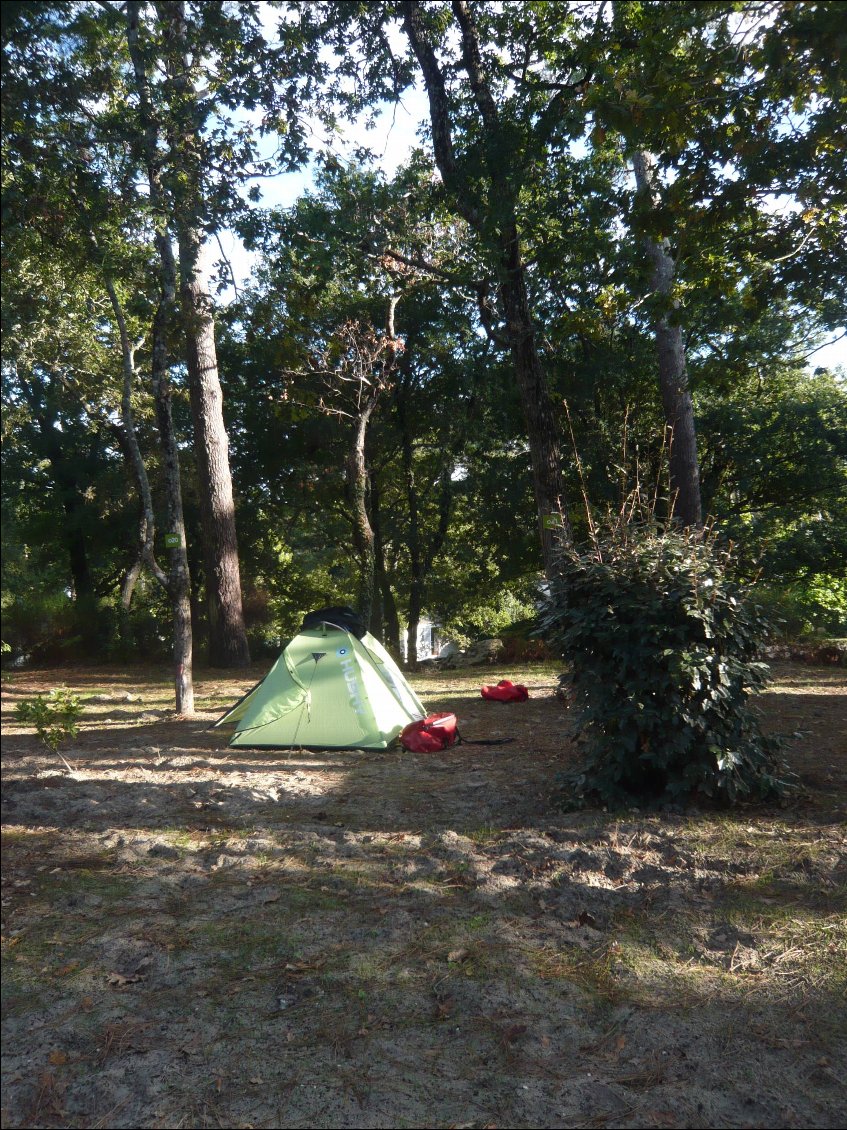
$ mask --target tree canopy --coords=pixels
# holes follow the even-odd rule
[[[235,595],[253,650],[276,646],[314,605],[361,602],[372,628],[396,652],[404,636],[414,663],[418,621],[426,614],[460,636],[488,635],[532,615],[543,574],[553,575],[557,542],[580,542],[594,513],[618,508],[635,487],[665,516],[695,527],[701,518],[736,545],[747,577],[761,576],[792,629],[844,633],[843,561],[847,553],[847,394],[843,369],[814,368],[816,346],[844,331],[847,260],[842,140],[845,123],[844,24],[837,2],[661,3],[316,2],[308,4],[136,3],[71,1],[3,5],[3,633],[16,655],[167,654],[182,575],[184,612],[219,661],[244,661]],[[410,98],[425,106],[424,121],[402,164],[387,171],[369,146],[368,124]],[[251,278],[233,294],[226,262],[208,269],[221,233],[237,233],[251,257]],[[306,190],[286,207],[266,200],[279,173],[306,169]],[[675,344],[677,371],[662,370],[662,334]],[[230,494],[220,478],[223,454],[232,468]]]

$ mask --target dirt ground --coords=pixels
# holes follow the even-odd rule
[[[437,756],[401,753],[228,750],[226,734],[205,727],[265,671],[204,674],[198,682],[198,717],[175,720],[166,683],[149,670],[63,670],[15,674],[3,686],[3,1125],[10,1127],[653,1127],[841,1127],[847,1105],[847,956],[845,830],[847,807],[847,687],[844,670],[782,665],[760,705],[768,728],[786,734],[786,757],[802,781],[799,794],[783,806],[725,814],[563,813],[549,804],[555,773],[573,761],[553,666],[427,674],[412,681],[430,709],[456,709],[466,738],[515,737],[509,746],[460,746]],[[63,684],[88,697],[80,736],[61,750],[69,768],[13,722],[15,702]],[[503,706],[482,701],[478,686],[503,677],[529,685],[530,702]]]

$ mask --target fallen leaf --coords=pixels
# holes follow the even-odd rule
[[[69,1057],[65,1052],[57,1050],[51,1053],[48,1058],[50,1064],[58,1066],[67,1064]]]
[[[447,959],[448,963],[460,963],[466,959],[469,951],[465,948],[458,948],[448,952]]]

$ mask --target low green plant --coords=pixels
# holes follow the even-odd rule
[[[34,726],[38,737],[51,751],[56,752],[60,744],[70,738],[76,737],[83,708],[81,700],[66,688],[59,688],[51,691],[48,696],[38,695],[34,698],[21,701],[16,705],[16,717],[20,723]]]
[[[778,743],[762,734],[748,702],[750,694],[765,687],[770,669],[756,658],[769,631],[763,613],[735,581],[733,553],[712,534],[660,526],[652,520],[619,520],[595,528],[587,546],[562,549],[561,577],[542,616],[541,631],[571,665],[570,681],[577,739],[587,755],[582,768],[562,779],[562,799],[571,808],[593,803],[615,806],[644,802],[680,804],[699,796],[727,803],[782,795],[791,784],[778,756]]]

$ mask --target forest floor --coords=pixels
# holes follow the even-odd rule
[[[562,813],[549,802],[556,772],[574,761],[552,665],[431,673],[412,680],[429,709],[456,709],[466,738],[515,737],[510,746],[460,746],[442,754],[229,750],[225,732],[205,727],[265,671],[200,674],[197,718],[178,721],[169,711],[170,687],[150,670],[67,669],[16,674],[3,684],[3,1125],[9,1127],[574,1127],[841,1127],[847,1102],[847,860],[847,683],[844,670],[775,664],[775,685],[758,700],[767,728],[787,735],[786,755],[802,784],[785,805],[720,813]],[[61,750],[68,766],[13,722],[15,702],[63,684],[88,698],[80,735]],[[484,703],[478,687],[503,676],[530,686],[529,702],[507,705]]]

